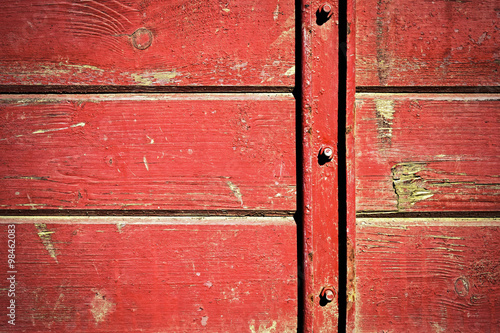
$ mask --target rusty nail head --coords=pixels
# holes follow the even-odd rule
[[[321,293],[321,296],[325,298],[328,302],[330,302],[334,300],[336,294],[335,290],[331,287],[326,287],[325,289],[324,287]]]
[[[321,6],[320,11],[327,13],[330,13],[332,9],[332,7],[329,3],[325,3]]]
[[[333,159],[334,152],[332,148],[330,147],[322,147],[320,151],[320,155],[321,155],[326,159],[329,161]]]

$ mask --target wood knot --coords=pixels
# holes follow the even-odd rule
[[[132,45],[136,48],[140,50],[144,50],[148,48],[152,43],[153,39],[153,35],[151,31],[149,29],[145,28],[139,28],[131,35],[131,39]]]

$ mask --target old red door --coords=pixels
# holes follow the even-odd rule
[[[0,94],[1,263],[1,331],[42,332],[116,332],[133,331],[156,332],[292,332],[297,330],[297,239],[294,215],[296,208],[296,101],[291,92],[295,84],[295,2],[279,0],[265,1],[150,1],[10,0],[1,2]]]
[[[455,1],[359,0],[349,4],[350,34],[348,38],[349,86],[348,143],[349,163],[356,165],[349,172],[351,200],[356,196],[355,209],[349,211],[348,234],[348,332],[498,332],[500,328],[500,223],[499,175],[500,167],[499,10],[498,1]]]

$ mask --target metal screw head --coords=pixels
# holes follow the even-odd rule
[[[325,301],[331,302],[333,301],[336,295],[336,294],[335,290],[331,287],[324,287],[321,293],[321,297],[322,297],[327,300]]]
[[[325,162],[331,161],[333,159],[334,155],[334,150],[330,147],[322,147],[320,150],[319,155],[320,153],[320,158]]]
[[[326,2],[319,8],[319,13],[326,16],[325,18],[328,20],[333,14],[333,9],[332,5]]]

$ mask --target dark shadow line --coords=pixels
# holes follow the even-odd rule
[[[430,211],[424,212],[381,212],[373,211],[371,212],[357,212],[356,217],[359,218],[496,218],[500,217],[500,211],[438,211],[434,212]]]
[[[294,216],[295,211],[283,211],[275,210],[271,211],[261,210],[179,210],[145,210],[140,209],[134,210],[104,210],[94,209],[90,210],[78,209],[39,209],[33,210],[25,209],[21,210],[17,209],[9,210],[4,209],[0,211],[0,216],[10,216],[14,217],[19,216],[92,216],[100,217],[115,216],[119,217],[132,216],[174,216],[184,217],[188,216],[195,217],[207,217],[211,216],[232,217],[289,217]]]
[[[304,202],[303,185],[303,169],[302,122],[302,91],[303,87],[302,82],[302,39],[301,30],[302,20],[301,16],[302,12],[302,0],[295,0],[295,84],[294,95],[296,99],[296,154],[297,208],[295,219],[297,227],[297,315],[297,332],[304,332],[305,328],[305,306],[304,302],[305,296],[305,283],[304,260],[303,253],[304,243],[303,208]]]
[[[338,302],[339,306],[338,333],[346,332],[347,316],[346,300],[347,298],[347,181],[346,177],[347,167],[346,127],[347,97],[347,58],[346,54],[347,50],[347,0],[341,0],[339,3],[339,34],[338,57],[338,142],[338,196],[339,210],[338,233],[338,251],[339,279]]]
[[[500,93],[500,86],[480,86],[476,87],[470,86],[357,86],[356,89],[356,93],[385,93],[389,94],[402,93],[465,93],[489,94]]]

